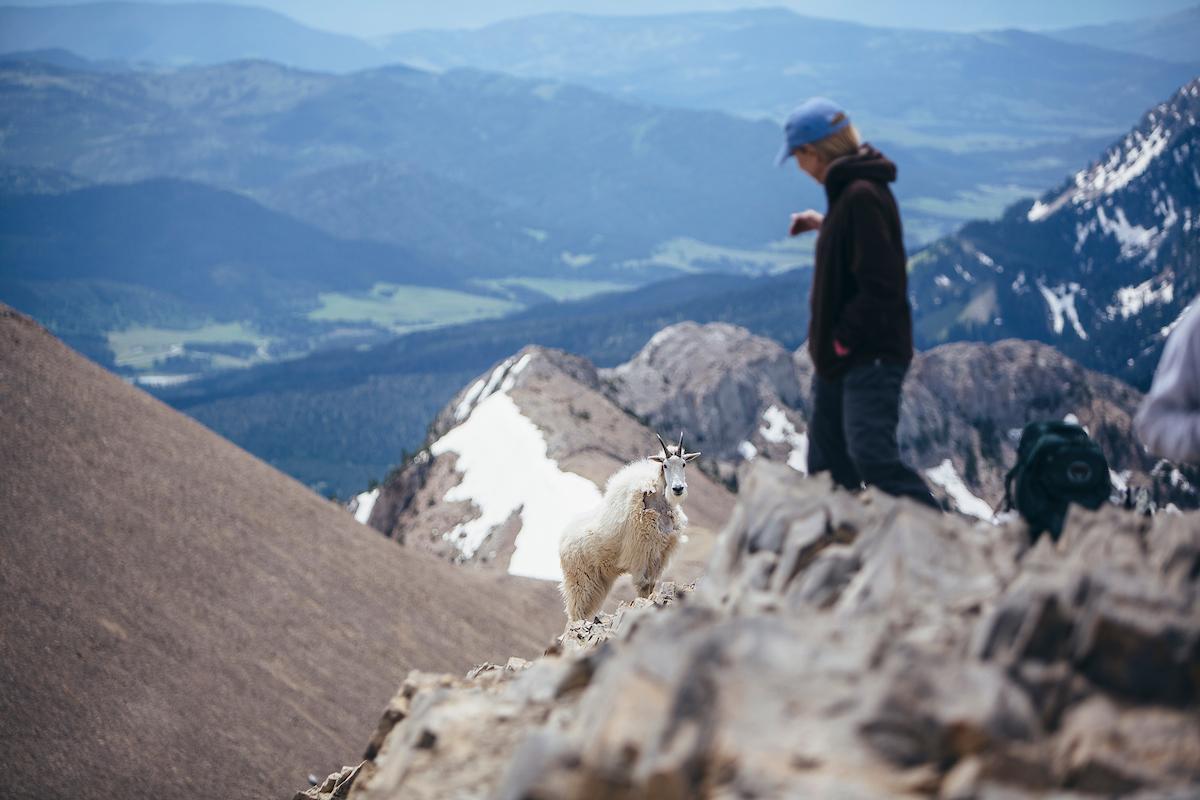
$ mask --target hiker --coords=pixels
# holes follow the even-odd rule
[[[1179,464],[1200,464],[1200,297],[1185,312],[1167,341],[1150,389],[1135,418],[1135,432],[1149,453]]]
[[[940,509],[923,479],[900,460],[896,433],[903,380],[913,356],[911,312],[907,297],[906,257],[897,205],[888,184],[896,179],[896,166],[869,144],[860,144],[858,133],[843,110],[825,98],[811,98],[793,111],[784,126],[786,140],[776,162],[781,165],[793,157],[800,169],[824,186],[828,202],[826,214],[811,209],[791,216],[790,236],[819,230],[810,299],[811,312],[808,345],[815,369],[809,430],[808,474],[828,470],[837,484],[856,491],[865,482],[893,495],[906,496]]]

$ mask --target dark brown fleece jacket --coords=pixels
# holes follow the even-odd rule
[[[907,296],[906,258],[898,208],[888,184],[896,179],[896,166],[872,146],[864,144],[856,154],[837,159],[829,166],[824,182],[829,205],[818,238],[810,302],[811,310],[808,345],[817,373],[824,379],[837,379],[853,366],[880,359],[892,363],[907,364],[913,357],[911,312]],[[835,339],[851,351],[848,356],[837,357],[833,345]]]

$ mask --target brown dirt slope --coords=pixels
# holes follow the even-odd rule
[[[455,568],[423,552],[399,547],[264,463],[83,359],[34,323],[0,304],[0,718],[0,755],[7,798],[194,798],[215,790],[228,797],[286,797],[308,774],[356,760],[390,693],[411,668],[465,671],[473,662],[538,651],[562,623],[553,585]]]

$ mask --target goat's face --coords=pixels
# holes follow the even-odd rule
[[[663,482],[667,499],[676,503],[682,502],[686,498],[687,486],[685,468],[688,463],[700,456],[699,452],[687,453],[683,446],[683,435],[681,431],[679,445],[667,447],[659,436],[659,442],[662,447],[662,454],[649,455],[650,459],[661,464],[663,476]]]

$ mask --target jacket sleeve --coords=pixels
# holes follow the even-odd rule
[[[873,333],[892,330],[891,320],[906,303],[906,261],[902,243],[893,239],[889,212],[883,200],[874,191],[858,189],[848,197],[851,227],[849,247],[849,267],[855,279],[857,293],[842,310],[833,330],[834,339],[854,352],[859,346],[867,342]]]
[[[1168,340],[1148,394],[1135,418],[1135,429],[1139,438],[1150,453],[1177,463],[1200,464],[1200,302],[1196,302]]]

